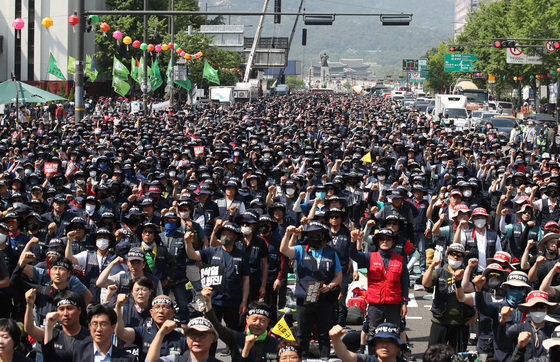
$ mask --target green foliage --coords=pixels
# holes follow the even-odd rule
[[[514,1],[501,1],[489,3],[483,2],[478,10],[474,11],[468,19],[463,33],[459,35],[455,41],[450,40],[448,44],[459,44],[492,45],[492,39],[499,38],[528,38],[551,39],[560,37],[560,2],[553,2],[545,0],[518,0]],[[554,70],[558,67],[558,53],[548,53],[544,50],[540,50],[532,48],[522,48],[523,52],[533,55],[537,52],[543,56],[543,65],[522,65],[506,63],[506,49],[499,49],[489,46],[465,46],[465,53],[471,53],[476,55],[479,60],[474,63],[478,71],[486,74],[490,73],[496,75],[496,82],[493,86],[495,92],[499,95],[519,86],[519,82],[513,78],[522,76],[521,86],[529,85],[535,90],[537,84],[535,79],[531,79],[530,75],[547,74]],[[458,78],[465,75],[460,73],[441,73],[443,66],[443,55],[449,51],[446,43],[441,43],[437,50],[429,59],[430,72],[445,79],[444,83],[452,83]],[[436,79],[428,79],[427,86],[434,90],[441,89],[442,83],[437,76]],[[519,45],[538,44],[544,45],[544,41],[540,42],[531,42],[520,40]],[[555,79],[545,78],[539,82],[546,85]]]
[[[67,97],[66,88],[66,84],[63,82],[60,87],[57,93],[60,97]]]
[[[286,83],[290,88],[291,89],[301,89],[305,88],[305,81],[294,76],[286,76]]]
[[[75,97],[75,89],[73,86],[70,90],[70,91],[67,98],[69,101],[73,101]]]

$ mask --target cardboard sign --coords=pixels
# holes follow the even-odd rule
[[[200,156],[204,154],[204,146],[194,146],[194,151],[195,157],[196,157]]]
[[[200,271],[200,275],[201,279],[200,280],[203,287],[208,286],[212,287],[213,291],[218,291],[218,292],[223,290],[224,270],[224,265],[220,264],[221,265],[210,265],[201,267]]]
[[[48,162],[44,164],[44,174],[53,173],[55,174],[58,173],[58,163],[57,163]]]
[[[308,286],[306,291],[306,295],[304,301],[304,305],[308,304],[315,303],[319,300],[320,295],[319,290],[324,282],[320,281],[311,281]]]

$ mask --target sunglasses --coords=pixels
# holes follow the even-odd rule
[[[145,229],[147,230],[143,230],[142,233],[149,234],[155,234],[155,231],[150,229]]]
[[[338,219],[343,217],[340,215],[332,215],[328,218],[331,219]]]
[[[398,225],[399,223],[395,221],[390,221],[386,223],[387,226],[392,225]]]
[[[463,258],[465,256],[461,253],[455,252],[450,252],[449,255],[455,257],[459,258]]]

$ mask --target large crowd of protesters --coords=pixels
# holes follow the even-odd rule
[[[248,103],[179,105],[172,110],[129,113],[125,98],[89,100],[84,120],[75,120],[70,106],[23,107],[19,116],[7,105],[0,132],[0,361],[219,361],[277,361],[339,358],[345,361],[400,361],[412,359],[406,324],[409,292],[424,290],[432,294],[431,320],[424,330],[429,346],[421,359],[442,362],[478,355],[480,361],[560,361],[560,253],[560,182],[556,125],[538,126],[529,121],[503,135],[486,123],[475,130],[457,129],[403,104],[366,94],[318,94],[306,93],[260,98]],[[347,320],[358,309],[362,332],[347,328]],[[349,290],[361,280],[363,288]]]

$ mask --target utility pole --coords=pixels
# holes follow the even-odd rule
[[[175,52],[174,50],[170,50],[170,65],[172,68],[170,72],[171,79],[170,80],[170,92],[169,105],[171,109],[173,107],[174,99],[174,80],[175,78],[173,69],[174,63],[174,58]],[[170,27],[171,43],[175,44],[174,43],[174,15],[171,15],[170,22]],[[174,0],[171,0],[171,11],[174,11]]]
[[[144,61],[143,64],[143,73],[141,91],[142,89],[142,97],[143,109],[144,115],[148,116],[148,85],[147,81],[148,77],[147,70],[147,61],[148,61],[147,57],[148,53],[146,49],[143,52]],[[148,15],[145,14],[143,17],[143,42],[146,44],[148,41]],[[144,0],[144,11],[148,11],[148,0]]]
[[[289,54],[291,47],[292,41],[294,37],[297,25],[299,19],[299,15],[297,15],[293,25],[291,34],[288,43],[288,47],[287,47],[285,55],[286,59],[286,65],[287,65]],[[284,74],[284,71],[285,67],[281,68],[278,77],[278,83],[280,83]],[[298,13],[300,13],[303,5],[304,0],[301,0],[300,3],[298,10]]]
[[[74,78],[75,90],[75,121],[80,121],[83,119],[85,110],[84,101],[84,47],[85,25],[86,20],[84,14],[85,0],[78,0],[77,5],[77,14],[79,21],[77,25],[78,27],[78,35],[75,37],[77,53]]]
[[[259,21],[254,38],[250,54],[247,63],[243,80],[243,82],[248,82],[250,74],[252,69],[252,65],[256,51],[262,29],[262,27],[264,20],[264,14],[260,16]],[[268,6],[269,0],[265,0],[264,3],[262,12],[265,13]]]

